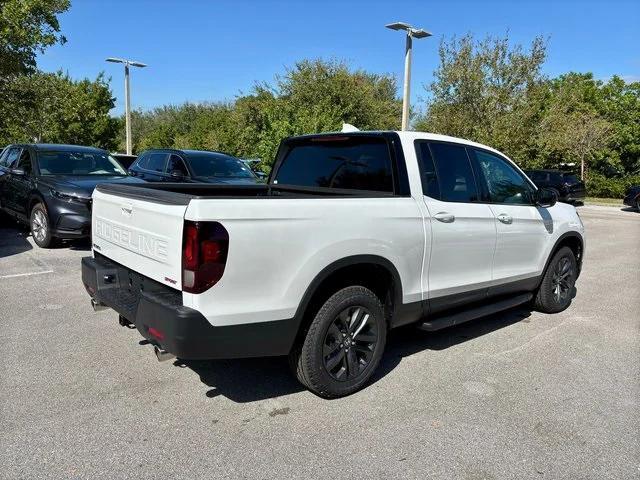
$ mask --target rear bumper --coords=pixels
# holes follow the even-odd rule
[[[572,203],[578,201],[583,201],[586,197],[586,190],[582,190],[580,191],[570,192],[563,194],[560,195],[559,200],[560,201],[567,203]]]
[[[216,327],[210,324],[200,312],[182,305],[182,292],[158,283],[104,257],[83,257],[82,262],[82,281],[89,295],[98,303],[112,308],[135,326],[141,335],[155,345],[179,358],[187,360],[235,358],[286,355],[291,350],[297,331],[297,323],[294,319]]]

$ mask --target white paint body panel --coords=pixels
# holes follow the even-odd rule
[[[329,198],[249,197],[236,199],[212,198],[192,199],[188,206],[165,205],[95,192],[93,207],[93,242],[99,246],[100,253],[150,278],[179,289],[181,281],[182,230],[184,220],[220,222],[229,232],[229,253],[224,275],[217,284],[202,294],[183,293],[184,305],[198,310],[214,325],[228,325],[279,320],[293,317],[309,285],[325,267],[346,257],[357,255],[375,255],[385,258],[395,266],[401,278],[403,303],[410,303],[539,275],[557,239],[567,231],[585,232],[574,207],[562,204],[546,209],[526,206],[447,203],[423,196],[417,160],[413,144],[416,139],[444,140],[473,146],[478,144],[455,138],[417,132],[398,132],[403,147],[411,192],[411,197],[365,198]],[[441,211],[449,211],[457,217],[454,223],[442,223],[431,217]],[[508,210],[514,221],[511,225],[501,224],[495,216]],[[130,207],[133,211],[129,217],[121,209]],[[114,237],[113,226],[121,231]]]
[[[324,268],[343,258],[356,255],[375,255],[388,259],[396,268],[403,284],[403,303],[422,301],[421,273],[424,250],[424,238],[422,214],[413,198],[301,198],[273,197],[269,198],[202,200],[192,200],[185,215],[187,220],[214,220],[222,223],[229,233],[229,250],[227,263],[223,277],[212,289],[200,295],[184,294],[185,305],[195,308],[216,325],[225,325],[292,318],[308,286]]]

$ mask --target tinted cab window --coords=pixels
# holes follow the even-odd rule
[[[501,157],[485,151],[476,149],[470,149],[474,157],[478,172],[481,181],[483,193],[483,200],[493,203],[520,204],[531,204],[533,199],[533,189],[524,176],[519,173],[511,164]]]
[[[386,192],[392,193],[394,188],[391,157],[387,142],[384,138],[360,136],[338,136],[334,137],[314,137],[310,139],[299,139],[284,146],[284,155],[275,177],[274,183],[300,186]]]
[[[433,161],[436,173],[440,200],[448,202],[462,202],[466,203],[478,201],[478,190],[469,158],[465,146],[442,143],[433,143],[429,142],[424,145],[428,145]],[[426,147],[421,145],[420,148],[423,149]],[[424,159],[426,155],[420,155]]]

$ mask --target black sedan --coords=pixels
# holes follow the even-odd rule
[[[583,202],[586,195],[586,188],[584,182],[579,179],[577,175],[568,172],[564,172],[557,170],[527,170],[525,172],[538,188],[547,188],[552,189],[557,192],[558,200],[565,203],[572,203]]]
[[[129,169],[129,173],[134,176],[152,182],[196,182],[230,184],[252,184],[259,183],[261,179],[246,163],[235,157],[219,152],[191,150],[153,149],[142,152]]]
[[[627,191],[624,198],[623,203],[628,206],[635,207],[640,212],[640,184],[635,186],[631,186]]]
[[[41,144],[28,144],[26,145],[11,145],[5,149],[0,158],[0,208],[17,219],[29,225],[34,240],[37,245],[45,248],[51,246],[55,239],[69,239],[86,237],[90,235],[91,217],[91,197],[96,184],[117,182],[142,183],[142,181],[129,176],[116,160],[111,157],[108,152],[97,148],[67,145]]]

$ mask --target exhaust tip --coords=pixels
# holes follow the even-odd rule
[[[91,301],[91,305],[94,311],[97,312],[103,311],[109,309],[109,307],[99,302],[92,298]]]
[[[159,362],[160,361],[161,362],[173,359],[176,357],[172,354],[156,346],[154,346],[154,352]]]

